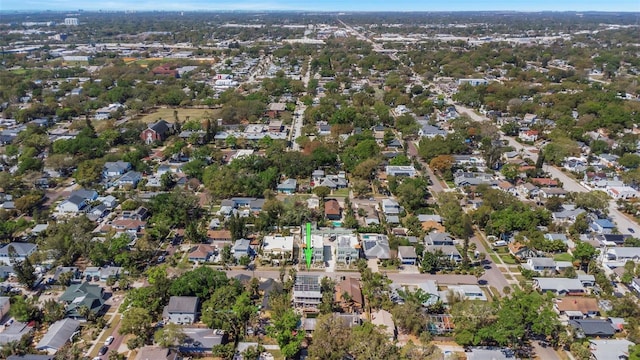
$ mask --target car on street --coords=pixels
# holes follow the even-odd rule
[[[628,231],[631,233],[635,233],[635,230],[632,228],[628,228]]]
[[[100,356],[105,355],[107,352],[108,351],[108,347],[107,346],[103,346],[99,349],[98,354]]]
[[[114,340],[114,337],[113,336],[109,336],[105,341],[105,346],[108,346],[112,344]]]

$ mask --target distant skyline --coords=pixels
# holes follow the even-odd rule
[[[308,0],[187,0],[182,1],[170,0],[142,0],[138,1],[122,0],[108,0],[102,1],[83,0],[0,0],[0,11],[42,11],[46,10],[63,11],[75,11],[82,9],[87,11],[104,10],[168,11],[235,10],[254,11],[269,10],[344,11],[515,11],[527,12],[548,11],[593,11],[640,12],[640,0],[620,0],[614,1],[592,0],[538,0],[534,1],[502,0],[485,1],[471,0],[451,0],[445,1],[423,0],[321,0],[312,1]]]

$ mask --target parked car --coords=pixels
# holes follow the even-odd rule
[[[109,336],[105,341],[105,346],[108,346],[112,344],[114,340],[114,337],[113,336]]]
[[[99,349],[98,354],[100,356],[105,355],[107,352],[108,351],[108,347],[107,346],[103,346]]]

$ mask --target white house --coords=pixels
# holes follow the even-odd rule
[[[534,142],[538,140],[539,135],[538,131],[534,130],[528,130],[524,131],[521,131],[518,136],[520,140],[530,142]]]
[[[37,245],[32,243],[18,242],[11,242],[0,249],[0,263],[7,265],[12,265],[18,262],[24,261],[27,257],[34,253],[37,249]]]
[[[389,165],[391,166],[386,166],[385,172],[390,176],[402,176],[413,177],[417,175],[416,169],[412,166],[393,166]]]
[[[392,199],[383,199],[382,202],[382,210],[385,214],[386,215],[395,215],[399,214],[403,210],[401,206],[400,206],[398,202]]]
[[[633,188],[629,186],[611,186],[606,189],[607,194],[615,200],[622,199],[626,199],[637,198],[639,195],[638,191]]]
[[[171,296],[168,304],[163,311],[163,318],[168,319],[169,322],[177,324],[191,324],[195,322],[197,316],[198,302],[198,297],[192,296]]]

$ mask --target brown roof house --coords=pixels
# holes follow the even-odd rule
[[[567,296],[563,298],[555,300],[554,308],[558,314],[567,316],[569,320],[582,319],[588,317],[593,317],[598,315],[599,311],[597,299],[588,297]]]
[[[337,200],[333,199],[330,199],[325,202],[325,217],[330,220],[340,220],[342,216],[340,206]]]
[[[349,277],[336,285],[336,301],[346,310],[350,312],[360,312],[363,308],[364,304],[364,300],[359,280],[355,278]]]

